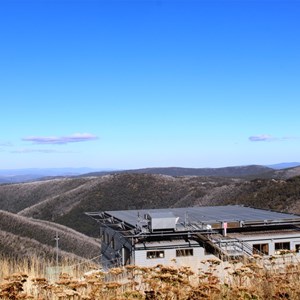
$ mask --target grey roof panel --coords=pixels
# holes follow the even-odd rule
[[[246,223],[249,222],[262,222],[267,221],[269,222],[295,220],[300,221],[300,216],[292,214],[271,211],[235,205],[231,205],[227,206],[211,206],[193,207],[179,208],[157,209],[126,210],[114,211],[105,211],[110,215],[116,218],[134,226],[138,223],[139,219],[143,218],[145,214],[153,214],[157,213],[162,214],[166,213],[168,214],[173,213],[175,217],[179,217],[179,223],[185,221],[208,224],[222,222],[233,222],[242,221]]]

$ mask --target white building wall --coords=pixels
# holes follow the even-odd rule
[[[275,243],[280,243],[289,242],[290,244],[290,249],[291,251],[295,251],[296,249],[296,245],[300,245],[300,237],[281,237],[279,238],[275,236],[273,237],[268,238],[270,239],[262,238],[260,240],[259,236],[257,240],[253,240],[253,238],[251,238],[251,240],[248,238],[244,238],[240,240],[242,240],[253,247],[253,245],[258,244],[268,244],[269,246],[269,255],[274,255],[276,254],[275,247]]]
[[[152,267],[157,266],[155,265],[161,264],[167,266],[181,267],[182,266],[190,267],[195,272],[199,271],[197,270],[202,267],[201,261],[209,258],[216,257],[210,254],[206,255],[204,251],[204,248],[200,247],[190,248],[188,249],[193,249],[193,256],[182,256],[176,257],[176,249],[157,249],[160,251],[164,251],[164,258],[147,258],[147,252],[153,250],[137,250],[134,252],[135,258],[135,265],[139,266]]]

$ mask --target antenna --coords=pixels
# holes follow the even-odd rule
[[[137,215],[137,220],[139,224],[140,222],[140,214],[138,210]]]
[[[184,226],[186,227],[188,225],[189,219],[188,213],[186,210],[185,215]]]
[[[57,230],[56,233],[54,240],[55,238],[56,244],[56,266],[58,269],[58,261],[59,247],[59,236]]]

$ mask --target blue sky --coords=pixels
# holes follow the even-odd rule
[[[127,1],[44,1],[28,1],[0,0],[0,98],[1,102],[0,169],[59,167],[85,167],[122,169],[131,168],[175,166],[186,167],[216,167],[253,164],[268,164],[290,161],[300,161],[300,1]]]

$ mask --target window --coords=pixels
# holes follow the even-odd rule
[[[164,258],[165,254],[164,256],[164,251],[148,251],[147,254],[147,259],[151,259]]]
[[[269,244],[265,243],[263,244],[253,244],[253,254],[258,254],[269,255]]]
[[[299,253],[300,251],[300,244],[296,244],[295,247],[295,251]]]
[[[213,253],[211,250],[205,247],[204,250],[204,255],[212,255]]]
[[[177,249],[176,252],[176,256],[178,257],[189,256],[193,256],[193,249]]]
[[[279,243],[275,243],[275,252],[276,254],[280,254],[280,250],[290,250],[290,242],[277,242]]]
[[[105,243],[108,244],[109,244],[109,239],[110,241],[109,235],[110,234],[106,233],[105,238]]]
[[[102,229],[100,229],[100,237],[102,242],[105,242],[105,231]]]
[[[112,236],[110,244],[111,248],[113,248],[114,250],[115,246],[115,241],[113,237]]]

